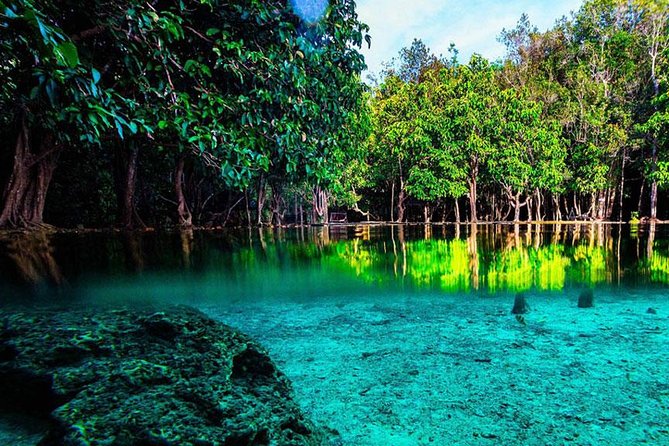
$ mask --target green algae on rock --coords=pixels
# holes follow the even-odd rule
[[[51,426],[39,446],[72,445],[271,445],[325,445],[330,435],[307,420],[292,398],[290,381],[276,367],[265,350],[250,338],[186,306],[176,306],[157,312],[153,309],[131,309],[71,311],[7,311],[0,322],[0,392],[3,396],[3,410],[50,414]]]

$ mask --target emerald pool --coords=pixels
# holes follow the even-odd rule
[[[259,340],[293,383],[297,400],[311,418],[339,432],[339,445],[422,445],[669,444],[669,358],[665,352],[669,343],[669,228],[659,225],[653,227],[586,223],[554,225],[339,226],[274,230],[109,233],[7,234],[0,239],[0,291],[4,305],[75,307],[140,303],[181,303],[191,305]],[[523,293],[531,309],[525,315],[510,314],[516,294]],[[593,291],[594,307],[578,308],[577,299],[586,290]]]

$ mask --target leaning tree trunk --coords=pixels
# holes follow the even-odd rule
[[[3,193],[3,203],[0,215],[0,227],[34,227],[43,225],[43,213],[46,201],[47,192],[57,163],[59,149],[53,143],[53,138],[48,134],[43,136],[39,145],[39,150],[34,154],[32,150],[30,134],[25,122],[23,122],[16,143],[12,171]]]
[[[174,182],[177,205],[178,223],[181,228],[190,228],[192,225],[192,215],[188,206],[184,191],[184,177],[185,155],[181,154],[178,159],[175,171],[175,184]]]

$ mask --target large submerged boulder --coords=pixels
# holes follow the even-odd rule
[[[247,336],[188,307],[179,306],[159,311],[152,309],[130,309],[71,311],[12,311],[0,316],[0,390],[2,410],[28,412],[47,415],[51,421],[51,427],[39,444],[43,446],[59,445],[198,445],[240,446],[245,445],[326,445],[328,434],[308,421],[293,400],[290,382],[275,366],[264,349]]]

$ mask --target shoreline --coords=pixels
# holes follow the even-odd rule
[[[541,221],[501,221],[455,222],[404,222],[368,221],[340,223],[296,225],[292,224],[277,226],[267,225],[255,226],[220,226],[214,227],[194,226],[189,228],[169,227],[153,227],[129,229],[111,227],[99,228],[63,228],[50,226],[33,228],[0,229],[0,237],[7,236],[37,234],[43,233],[50,234],[109,234],[176,233],[192,231],[197,232],[217,232],[251,230],[315,229],[322,228],[353,228],[361,226],[378,227],[386,226],[397,227],[444,226],[517,226],[521,227],[528,226],[570,225],[581,226],[594,225],[615,226],[626,226],[644,228],[656,225],[662,226],[669,225],[669,220],[660,220],[653,222],[644,221],[644,222],[580,220],[543,220]]]

